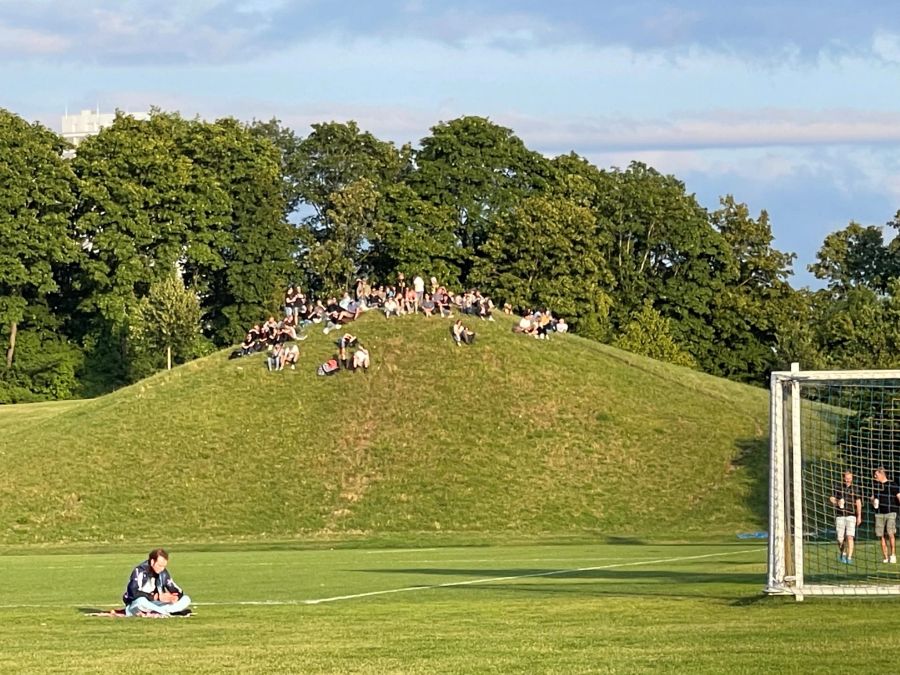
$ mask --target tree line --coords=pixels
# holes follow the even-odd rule
[[[900,362],[900,259],[895,242],[885,242],[882,228],[854,224],[825,238],[812,270],[827,286],[820,291],[796,290],[788,283],[795,255],[776,250],[766,211],[753,215],[729,194],[714,212],[703,208],[678,179],[635,161],[626,168],[600,169],[575,153],[550,158],[528,148],[512,131],[481,117],[464,117],[435,125],[417,147],[382,141],[351,122],[314,124],[304,138],[278,121],[244,123],[230,118],[206,122],[155,109],[146,121],[119,114],[113,124],[72,149],[51,130],[0,108],[0,340],[6,349],[0,374],[0,403],[95,395],[240,340],[248,326],[278,309],[289,282],[324,296],[347,288],[362,274],[379,283],[392,283],[398,272],[435,276],[452,288],[477,287],[520,310],[545,307],[566,318],[577,334],[728,378],[762,384],[768,372],[798,359],[807,367],[890,367]]]

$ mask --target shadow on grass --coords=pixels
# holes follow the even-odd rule
[[[732,462],[735,467],[745,469],[750,477],[750,492],[747,499],[749,507],[760,527],[768,527],[768,500],[769,478],[768,473],[769,451],[769,440],[765,437],[744,438],[737,441],[738,455]]]

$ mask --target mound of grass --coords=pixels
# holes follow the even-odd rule
[[[55,407],[8,407],[0,410],[0,523],[0,544],[135,541],[218,541],[428,533],[582,534],[588,532],[674,536],[758,529],[765,515],[767,392],[643,358],[574,336],[558,336],[547,342],[512,334],[506,316],[495,323],[466,320],[479,334],[473,347],[454,347],[447,319],[410,317],[388,320],[372,312],[349,327],[373,353],[371,372],[316,377],[315,368],[335,351],[336,336],[314,328],[302,346],[298,370],[268,373],[261,355],[229,361],[227,351],[155,376],[103,398]]]

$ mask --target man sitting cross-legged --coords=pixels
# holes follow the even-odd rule
[[[126,616],[148,616],[182,614],[187,613],[191,600],[173,580],[167,569],[169,555],[163,548],[157,548],[150,552],[148,559],[135,567],[132,572],[123,597]]]

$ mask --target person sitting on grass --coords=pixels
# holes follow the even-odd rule
[[[494,321],[493,314],[494,304],[489,296],[484,295],[478,294],[478,315],[483,320]]]
[[[347,350],[357,344],[357,337],[349,333],[344,333],[337,342],[338,350],[339,348],[338,359],[342,368],[349,369],[351,364],[351,360]]]
[[[475,339],[475,333],[471,331],[463,325],[462,320],[458,319],[451,327],[451,332],[453,337],[454,343],[458,346],[465,344],[469,345],[473,343]]]
[[[361,369],[367,372],[370,365],[370,358],[369,351],[360,343],[353,355],[352,366],[355,371]]]
[[[445,288],[441,286],[433,297],[434,302],[439,312],[441,317],[452,317],[451,309],[450,308],[451,300],[449,295]]]
[[[397,302],[393,296],[388,296],[384,302],[383,306],[383,310],[386,318],[390,318],[392,316],[399,317],[399,306]]]
[[[291,370],[295,370],[296,365],[299,359],[299,347],[295,344],[290,344],[284,348],[283,357],[283,365],[289,365]]]
[[[272,351],[267,357],[267,367],[269,371],[279,371],[283,369],[284,363],[284,343],[277,343]]]
[[[522,317],[517,325],[513,327],[513,332],[517,333],[521,333],[529,335],[536,335],[536,325],[534,321],[534,315],[530,312]]]
[[[257,341],[251,329],[247,334],[243,342],[242,343],[238,353],[239,356],[246,356],[256,351],[256,345]]]
[[[150,552],[147,560],[139,564],[133,569],[123,596],[126,616],[164,616],[189,614],[190,599],[174,581],[167,569],[169,554],[161,547]]]
[[[555,332],[562,334],[564,334],[568,332],[569,327],[563,318],[559,318],[555,325]]]
[[[435,302],[430,294],[425,294],[423,300],[421,304],[421,308],[424,313],[426,317],[431,317],[435,309]]]

